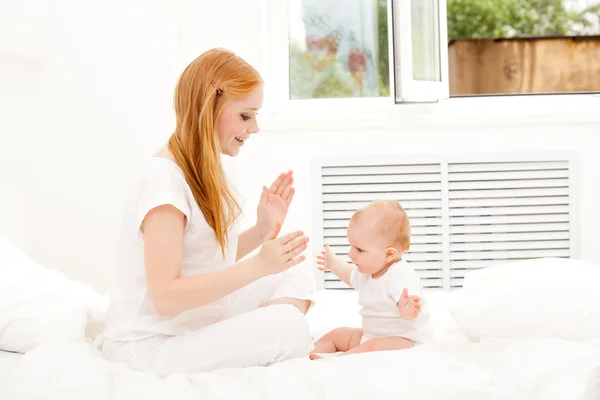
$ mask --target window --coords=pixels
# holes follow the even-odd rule
[[[369,97],[389,97],[390,93],[387,7],[387,0],[337,0],[331,1],[309,0],[289,0],[289,49],[290,99]]]
[[[373,109],[388,104],[408,102],[434,102],[449,96],[581,92],[600,91],[600,0],[291,0],[283,1],[265,0],[269,29],[268,45],[271,52],[276,52],[277,64],[270,72],[276,79],[275,89],[277,102],[294,102],[298,106],[305,99],[318,100],[319,108],[328,104],[327,100],[343,101],[347,104],[373,105]]]

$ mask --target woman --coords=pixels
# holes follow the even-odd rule
[[[221,163],[220,154],[235,156],[248,138],[259,130],[256,119],[257,110],[262,107],[263,83],[257,71],[233,53],[218,48],[201,55],[188,66],[181,76],[175,92],[176,129],[166,146],[148,161],[134,189],[123,215],[120,258],[111,295],[111,301],[102,352],[110,360],[128,363],[132,368],[158,373],[206,371],[217,368],[266,365],[289,358],[308,354],[314,348],[304,315],[312,301],[313,279],[289,269],[303,261],[308,239],[300,231],[277,237],[294,194],[292,172],[281,174],[269,189],[263,188],[255,226],[238,235],[239,207],[229,187]],[[257,255],[241,259],[261,245]]]

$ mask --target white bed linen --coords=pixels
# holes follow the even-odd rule
[[[534,400],[600,400],[600,347],[556,338],[533,338],[510,341],[484,338],[478,343],[471,343],[442,313],[438,313],[437,321],[444,331],[431,343],[406,350],[363,354],[312,361],[307,358],[294,359],[268,367],[233,368],[198,374],[174,374],[162,379],[147,373],[131,371],[123,365],[107,362],[85,341],[75,341],[41,345],[20,359],[10,384],[0,391],[0,400],[22,400],[36,398],[63,400],[70,399],[197,399],[352,399],[376,398],[381,399]],[[322,294],[331,297],[328,305],[339,311],[334,315],[325,306],[325,311],[311,315],[313,325],[321,322],[320,330],[330,329],[329,325],[355,321],[344,321],[344,313],[352,308],[349,304],[352,294]],[[448,296],[437,296],[438,306],[447,300]],[[329,315],[328,323],[319,320]]]
[[[3,351],[0,350],[0,394],[2,390],[2,388],[10,382],[11,374],[15,370],[17,365],[19,361],[23,356],[23,354],[11,352]]]

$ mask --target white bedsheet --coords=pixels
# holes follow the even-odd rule
[[[23,356],[22,354],[4,351],[0,351],[0,394],[2,389],[2,388],[10,382],[11,374],[15,369],[19,361]]]
[[[480,343],[471,343],[444,314],[437,312],[436,320],[442,331],[435,342],[407,350],[363,354],[312,361],[305,358],[291,360],[268,367],[229,369],[197,374],[175,374],[163,379],[150,374],[131,371],[125,366],[106,361],[85,340],[41,345],[20,358],[13,372],[12,381],[0,389],[0,400],[54,399],[58,400],[75,399],[147,400],[160,399],[296,399],[396,399],[518,400],[600,400],[600,345],[584,344],[553,338],[534,338],[511,341],[484,338]],[[352,294],[326,294],[319,297],[328,307],[315,309],[310,319],[318,334],[340,324],[356,325],[356,309],[348,305],[355,301]],[[435,309],[448,300],[445,295],[433,300]]]
[[[7,400],[39,399],[166,399],[170,398],[185,399],[363,399],[368,398],[391,399],[526,400],[596,400],[600,398],[600,350],[583,344],[548,338],[537,338],[510,343],[488,340],[475,344],[458,341],[424,345],[409,350],[373,353],[311,361],[305,358],[292,360],[269,367],[229,369],[197,374],[175,374],[163,379],[149,374],[132,371],[123,366],[106,361],[86,343],[66,343],[41,346],[22,357],[14,373],[12,382],[0,394],[0,398]]]

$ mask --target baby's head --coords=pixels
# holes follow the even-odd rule
[[[375,201],[370,203],[353,215],[349,223],[347,235],[351,247],[348,255],[361,273],[370,274],[376,274],[385,269],[395,262],[401,259],[403,255],[409,248],[411,231],[409,219],[405,211],[397,201]]]

